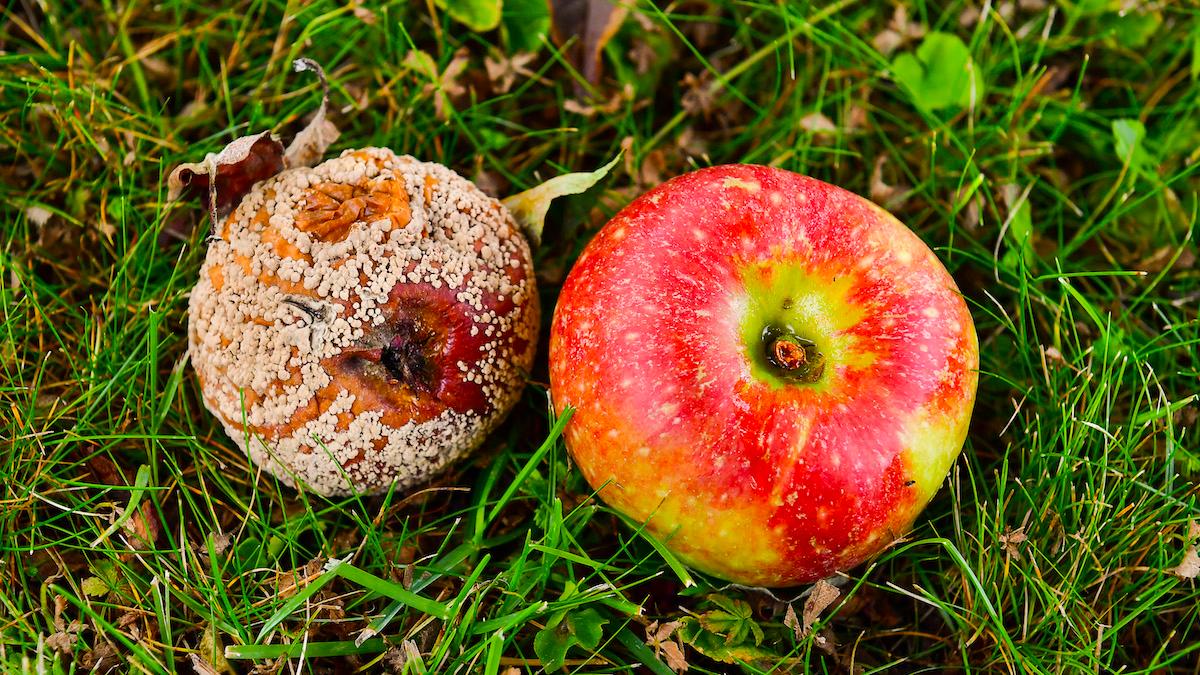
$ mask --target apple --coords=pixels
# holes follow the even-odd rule
[[[348,151],[315,167],[291,167],[253,185],[228,217],[215,223],[200,278],[189,299],[189,352],[205,402],[234,442],[258,465],[284,482],[326,495],[406,490],[426,482],[479,446],[517,402],[535,355],[539,310],[530,249],[510,211],[449,168],[376,147]]]
[[[977,384],[978,345],[971,316],[951,276],[926,245],[888,212],[851,192],[796,173],[763,166],[727,164],[676,177],[639,197],[614,217],[587,246],[566,280],[552,322],[549,377],[555,410],[575,410],[565,430],[565,444],[587,481],[611,507],[642,524],[684,562],[705,573],[748,586],[784,586],[812,582],[864,562],[906,532],[940,485],[965,442]]]

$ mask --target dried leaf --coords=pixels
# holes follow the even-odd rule
[[[458,80],[469,64],[469,52],[464,48],[457,51],[451,61],[440,73],[436,63],[428,53],[418,50],[409,51],[402,64],[423,78],[426,82],[423,88],[424,94],[433,96],[436,117],[443,121],[448,118],[447,111],[452,107],[454,99],[466,93],[466,89]]]
[[[322,102],[309,124],[297,134],[284,152],[284,165],[288,168],[303,166],[313,166],[319,162],[328,148],[340,136],[340,131],[326,116],[329,100],[329,84],[322,67],[312,59],[299,58],[292,62],[295,72],[309,71],[316,73],[322,87]]]
[[[489,56],[484,59],[485,70],[489,79],[498,93],[507,93],[512,87],[516,80],[518,75],[529,77],[534,73],[526,67],[537,57],[532,53],[519,53],[510,57],[500,53],[496,58]]]
[[[377,18],[374,12],[370,9],[356,2],[353,8],[353,12],[354,16],[365,24],[371,26],[375,25],[377,21]]]
[[[1024,532],[1024,525],[1014,530],[1007,526],[1005,530],[999,537],[999,542],[1004,549],[1008,557],[1014,559],[1021,559],[1021,554],[1020,545],[1027,540],[1027,536]]]
[[[924,25],[909,22],[905,3],[899,3],[896,7],[887,27],[872,39],[872,44],[882,55],[889,55],[908,41],[922,37],[925,33]]]
[[[505,207],[509,210],[535,246],[540,242],[546,213],[553,199],[562,196],[582,193],[592,187],[607,175],[620,159],[619,155],[596,171],[565,174],[548,180],[537,186],[503,200]]]
[[[117,650],[105,639],[94,640],[93,648],[83,653],[80,659],[80,663],[86,671],[102,675],[106,673],[115,672],[121,662],[120,656]]]
[[[657,53],[651,45],[644,39],[637,39],[627,54],[627,56],[635,67],[635,72],[639,75],[643,75],[649,72],[654,64],[659,58]]]
[[[46,646],[55,651],[64,654],[71,654],[74,650],[74,643],[78,640],[78,636],[72,632],[70,633],[61,631],[48,636],[45,640]]]
[[[608,115],[618,111],[627,100],[632,100],[633,95],[632,86],[626,85],[622,90],[613,94],[605,103],[585,104],[575,99],[567,99],[563,105],[564,110],[590,118],[598,114]]]
[[[713,112],[716,102],[716,88],[712,86],[712,74],[707,70],[701,72],[699,76],[692,73],[686,73],[680,83],[685,90],[680,101],[681,107],[688,113],[692,115],[700,114],[707,118]]]
[[[834,602],[840,595],[840,591],[826,580],[820,580],[813,586],[809,596],[805,602],[803,610],[803,631],[807,634],[822,612]]]
[[[905,190],[900,186],[895,186],[885,183],[882,178],[882,169],[887,160],[887,155],[881,155],[876,160],[870,181],[869,194],[871,200],[890,210],[895,208],[904,202]]]
[[[788,603],[785,615],[784,622],[785,627],[792,629],[797,641],[802,640],[805,634],[804,629],[800,622],[792,604]]]
[[[1171,571],[1178,576],[1185,579],[1195,579],[1200,573],[1200,555],[1197,550],[1197,544],[1200,543],[1200,525],[1193,521],[1189,521],[1188,534],[1189,547],[1186,551],[1182,562]]]
[[[681,626],[681,621],[674,621],[660,624],[656,621],[646,627],[646,644],[654,649],[655,655],[664,657],[669,668],[676,672],[686,672],[689,667],[687,663],[680,642],[671,639],[672,634]]]
[[[816,135],[823,134],[831,134],[836,132],[837,128],[831,120],[826,116],[818,112],[813,112],[802,117],[799,123],[800,127]]]
[[[194,653],[188,655],[193,669],[196,675],[220,675],[219,671],[203,658]]]
[[[185,195],[201,199],[209,210],[215,223],[235,206],[255,183],[275,175],[284,168],[282,143],[268,130],[260,133],[239,138],[230,143],[217,154],[209,153],[202,162],[182,164],[174,169],[168,179],[168,198],[173,200]]]
[[[662,654],[666,659],[668,667],[677,672],[686,672],[689,667],[687,663],[682,649],[680,645],[673,641],[669,641],[662,644]]]
[[[161,525],[155,509],[149,502],[142,502],[137,508],[129,519],[122,525],[127,535],[128,542],[135,550],[145,550],[152,549],[161,531]]]
[[[609,0],[550,0],[555,40],[561,45],[575,38],[576,45],[569,50],[568,56],[578,66],[587,82],[594,84],[599,81],[601,70],[601,54],[604,47],[616,33],[629,11],[624,3],[617,5]]]

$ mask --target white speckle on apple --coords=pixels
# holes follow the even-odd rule
[[[762,187],[757,181],[751,180],[744,180],[734,177],[726,177],[721,184],[725,188],[736,188],[745,190],[752,193],[759,191]]]
[[[923,310],[924,317],[925,316],[932,319],[936,319],[939,315],[939,311],[934,307],[928,307]]]

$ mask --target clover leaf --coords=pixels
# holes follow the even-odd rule
[[[972,58],[969,50],[959,37],[948,33],[930,32],[914,53],[902,53],[895,58],[891,68],[892,76],[912,97],[917,106],[928,111],[932,111],[950,108],[960,109],[969,105],[972,100],[982,101],[984,93],[984,81]]]

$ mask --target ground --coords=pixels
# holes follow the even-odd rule
[[[889,1],[627,3],[614,17],[605,1],[559,2],[555,31],[540,0],[505,0],[498,28],[486,0],[393,4],[254,0],[222,9],[186,0],[154,2],[17,0],[0,13],[0,661],[6,671],[453,672],[687,672],[1196,672],[1200,665],[1197,395],[1200,390],[1200,276],[1195,225],[1200,202],[1200,16],[1192,4],[1109,0],[912,3],[907,12]],[[241,135],[268,129],[290,138],[321,98],[316,80],[289,67],[301,55],[328,69],[339,139],[330,151],[377,144],[450,166],[494,195],[507,195],[565,171],[594,169],[625,149],[617,170],[598,187],[553,207],[536,258],[546,326],[563,276],[595,230],[639,192],[689,168],[734,161],[779,165],[841,185],[890,209],[936,251],[963,290],[981,338],[980,392],[966,448],[937,497],[903,540],[833,585],[763,592],[692,574],[592,498],[548,418],[544,343],[524,397],[509,420],[470,461],[416,493],[330,500],[292,490],[255,471],[203,407],[185,352],[186,307],[211,227],[200,205],[166,200],[166,174]]]

